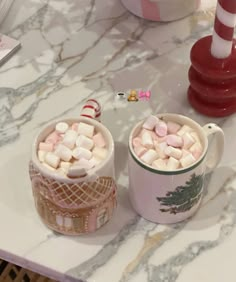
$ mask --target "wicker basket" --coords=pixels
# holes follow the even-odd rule
[[[0,259],[0,282],[56,282],[56,280],[53,280],[49,278],[45,277],[33,272],[13,264]]]

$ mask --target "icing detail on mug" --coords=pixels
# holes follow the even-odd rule
[[[200,201],[202,195],[203,183],[203,179],[204,175],[198,175],[194,174],[192,174],[190,180],[187,181],[184,186],[178,186],[174,191],[168,192],[167,193],[165,197],[157,197],[156,199],[160,202],[161,206],[164,206],[159,210],[162,212],[170,212],[168,213],[173,214],[182,213],[188,211]]]

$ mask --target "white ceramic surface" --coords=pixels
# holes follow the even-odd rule
[[[182,20],[165,24],[143,21],[129,13],[119,1],[35,0],[15,0],[11,9],[1,28],[1,32],[6,33],[21,41],[22,47],[0,70],[0,123],[1,127],[0,142],[0,220],[1,224],[0,241],[0,257],[51,277],[58,281],[117,282],[149,282],[153,281],[196,282],[234,282],[236,254],[234,250],[236,242],[236,163],[235,158],[236,134],[236,116],[219,119],[210,119],[197,113],[189,107],[186,97],[186,91],[189,85],[187,75],[190,64],[189,52],[193,44],[198,38],[211,33],[214,17],[215,0],[202,0],[202,10]],[[103,105],[102,122],[111,132],[115,142],[115,151],[116,177],[118,181],[119,201],[117,211],[109,223],[93,235],[72,238],[55,234],[42,224],[34,207],[28,170],[32,141],[35,135],[46,123],[58,119],[78,116],[84,101],[89,97],[97,98]],[[171,226],[157,225],[139,217],[131,207],[128,196],[127,142],[130,131],[137,122],[156,112],[173,112],[186,115],[203,125],[211,121],[223,128],[226,140],[224,156],[217,169],[206,177],[205,184],[207,188],[202,203],[202,207],[191,220]],[[151,100],[132,103],[124,102],[121,107],[113,102],[117,91],[124,91],[128,93],[131,89],[151,90]]]
[[[156,115],[166,121],[172,121],[184,125],[190,126],[199,136],[203,149],[202,154],[197,162],[188,167],[172,171],[165,171],[157,170],[141,161],[136,155],[133,149],[132,140],[141,132],[143,121],[139,122],[131,131],[129,139],[129,158],[128,163],[129,185],[129,193],[131,202],[135,210],[144,218],[153,222],[165,224],[176,223],[184,220],[192,216],[196,211],[200,204],[203,195],[204,181],[206,170],[213,169],[218,165],[223,154],[224,144],[224,133],[217,125],[209,123],[202,127],[194,121],[186,117],[180,115],[167,113]],[[212,134],[216,134],[216,141],[215,145],[211,145],[210,152],[210,156],[208,156],[208,141],[207,136],[211,136]]]

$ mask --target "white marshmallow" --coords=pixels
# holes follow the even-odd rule
[[[168,121],[167,124],[167,129],[169,134],[175,134],[180,130],[181,126],[180,124],[170,121]]]
[[[66,171],[69,169],[72,164],[71,162],[67,162],[61,161],[60,164],[60,168],[62,168]]]
[[[187,125],[183,125],[179,131],[178,130],[177,135],[181,136],[185,134],[184,133],[193,131],[193,129]]]
[[[142,146],[136,146],[138,147],[134,147],[135,154],[139,157],[140,157],[145,153],[147,152],[147,148],[146,148]]]
[[[67,173],[69,171],[61,167],[57,169],[57,171],[60,175],[65,176]]]
[[[158,154],[161,159],[164,159],[168,156],[165,154],[165,150],[167,146],[168,146],[166,142],[161,142],[163,143],[156,144],[156,145],[155,147]]]
[[[162,159],[159,159],[155,160],[152,164],[153,167],[159,170],[166,170],[166,161]]]
[[[142,135],[142,145],[147,148],[149,149],[153,148],[154,145],[153,142],[151,134],[147,132],[144,132]]]
[[[76,140],[78,135],[76,131],[72,130],[68,130],[65,134],[62,142],[64,145],[70,149],[73,149],[75,145]]]
[[[84,148],[80,147],[77,147],[73,150],[72,154],[75,159],[78,159],[83,158],[89,160],[92,156],[92,152]]]
[[[183,141],[182,137],[172,134],[170,135],[168,135],[166,139],[166,141],[169,146],[176,147],[181,147],[183,145]]]
[[[106,158],[108,153],[108,150],[104,148],[96,147],[95,146],[92,152],[93,156],[97,158],[102,160]]]
[[[38,152],[38,158],[40,162],[44,162],[44,159],[47,152],[40,150]]]
[[[57,149],[56,147],[55,153],[60,159],[66,162],[69,162],[71,160],[72,156],[72,152],[69,148],[62,144],[58,144]]]
[[[78,134],[87,136],[88,137],[92,138],[94,133],[94,126],[81,122],[80,122],[78,126]]]
[[[196,142],[200,143],[200,139],[198,134],[194,131],[195,132],[192,132],[190,133],[192,137],[193,137]]]
[[[159,121],[156,125],[155,127],[155,131],[158,136],[163,137],[167,135],[167,125],[164,121]]]
[[[165,148],[165,154],[176,159],[180,159],[182,156],[182,150],[175,148],[171,146],[169,146]]]
[[[149,130],[153,130],[156,125],[157,124],[159,120],[156,116],[152,115],[150,116],[149,116],[143,124],[142,127]]]
[[[56,169],[44,162],[42,164],[48,169],[52,171],[56,171]]]
[[[180,160],[180,162],[183,168],[187,167],[194,163],[196,160],[192,154],[190,153],[184,157]]]
[[[86,170],[82,167],[78,165],[72,165],[69,169],[67,173],[67,176],[71,178],[76,178],[83,177],[87,175]]]
[[[93,156],[89,161],[91,168],[95,167],[95,166],[99,165],[102,160]]]
[[[76,142],[76,146],[82,147],[86,149],[90,150],[92,149],[94,145],[94,141],[90,138],[86,137],[88,136],[81,135],[77,137]]]
[[[149,150],[145,153],[142,155],[140,159],[144,162],[150,165],[150,163],[151,165],[153,161],[158,158],[158,154],[155,150],[151,149]]]
[[[183,148],[188,149],[192,146],[195,142],[194,138],[190,135],[191,134],[187,132],[182,136],[183,140]]]
[[[201,155],[203,150],[201,143],[197,142],[191,146],[189,150],[193,155],[197,160]]]
[[[168,169],[166,170],[175,170],[179,168],[179,161],[172,157],[170,157],[167,162],[166,168]]]
[[[60,158],[58,156],[51,152],[48,152],[45,156],[45,163],[54,168],[57,168],[60,162]]]
[[[63,122],[58,122],[60,123],[57,123],[55,128],[58,133],[64,133],[68,130],[69,126],[67,123]]]
[[[92,164],[93,163],[89,162],[89,160],[82,158],[80,158],[74,165],[78,166],[76,165],[78,165],[84,168],[86,169],[84,170],[88,170],[92,168]]]

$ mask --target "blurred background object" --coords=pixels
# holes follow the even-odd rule
[[[138,16],[144,18],[148,20],[157,21],[161,21],[165,22],[172,21],[185,17],[189,15],[199,8],[200,4],[200,0],[120,0],[123,4],[129,11]]]
[[[14,0],[0,0],[0,24],[2,23],[6,16],[8,12],[9,11],[12,4]]]

